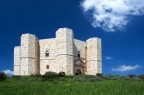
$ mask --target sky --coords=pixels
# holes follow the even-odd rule
[[[0,71],[4,71],[7,74],[13,74],[13,69],[14,59],[13,61],[14,53],[14,47],[20,45],[20,36],[24,33],[31,33],[36,35],[40,39],[53,38],[55,37],[55,33],[57,29],[63,27],[67,27],[72,29],[74,33],[74,38],[85,41],[89,38],[94,37],[98,37],[102,39],[102,66],[103,74],[121,74],[119,75],[135,74],[137,75],[144,74],[144,0],[0,0]]]

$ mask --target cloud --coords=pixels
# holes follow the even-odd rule
[[[127,71],[135,70],[141,67],[138,65],[133,66],[127,65],[122,65],[117,68],[114,68],[111,70],[116,71],[124,72]]]
[[[89,11],[92,15],[93,16],[89,18],[92,19],[91,23],[93,27],[97,28],[98,27],[99,27],[106,31],[113,32],[117,30],[121,30],[127,25],[131,18],[130,17],[139,15],[143,15],[144,13],[144,0],[84,0],[79,4],[81,4],[81,8],[82,6],[84,12],[89,13]]]
[[[105,59],[108,60],[112,60],[112,57],[108,56],[106,56]]]
[[[4,73],[8,75],[13,75],[14,72],[10,70],[6,69],[8,70],[3,70]]]

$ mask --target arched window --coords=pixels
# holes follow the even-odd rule
[[[49,52],[47,50],[45,53],[46,58],[47,57],[49,57]]]
[[[46,69],[49,69],[49,65],[48,66],[47,64]]]

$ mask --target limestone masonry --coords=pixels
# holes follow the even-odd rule
[[[31,34],[22,34],[21,39],[21,45],[14,48],[14,75],[18,75],[22,76],[29,75],[35,75],[39,74],[43,75],[47,72],[50,71],[58,73],[61,72],[65,72],[67,76],[68,75],[86,74],[91,75],[95,75],[98,73],[102,73],[102,69],[101,44],[101,39],[96,37],[88,39],[86,42],[78,40],[73,38],[73,32],[71,29],[65,28],[61,28],[56,31],[56,38],[44,39],[39,40],[35,35]]]

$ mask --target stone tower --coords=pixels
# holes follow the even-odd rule
[[[86,54],[87,58],[87,74],[94,75],[96,75],[96,73],[102,73],[102,66],[101,68],[102,63],[100,62],[102,62],[101,57],[101,39],[99,38],[91,38],[87,40],[87,56]]]
[[[20,64],[20,74],[23,75],[32,75],[39,74],[38,67],[38,40],[36,36],[31,34],[23,34],[21,37],[21,49]]]
[[[73,38],[73,31],[71,29],[65,28],[61,28],[57,30],[56,35],[56,46],[57,44],[56,49],[56,64],[60,65],[59,66],[59,71],[63,71],[68,75],[73,75],[74,73],[74,67],[73,52],[74,52],[73,49],[73,43],[74,45]]]
[[[20,75],[20,54],[21,56],[20,50],[21,50],[20,46],[16,46],[14,49],[14,75]]]

